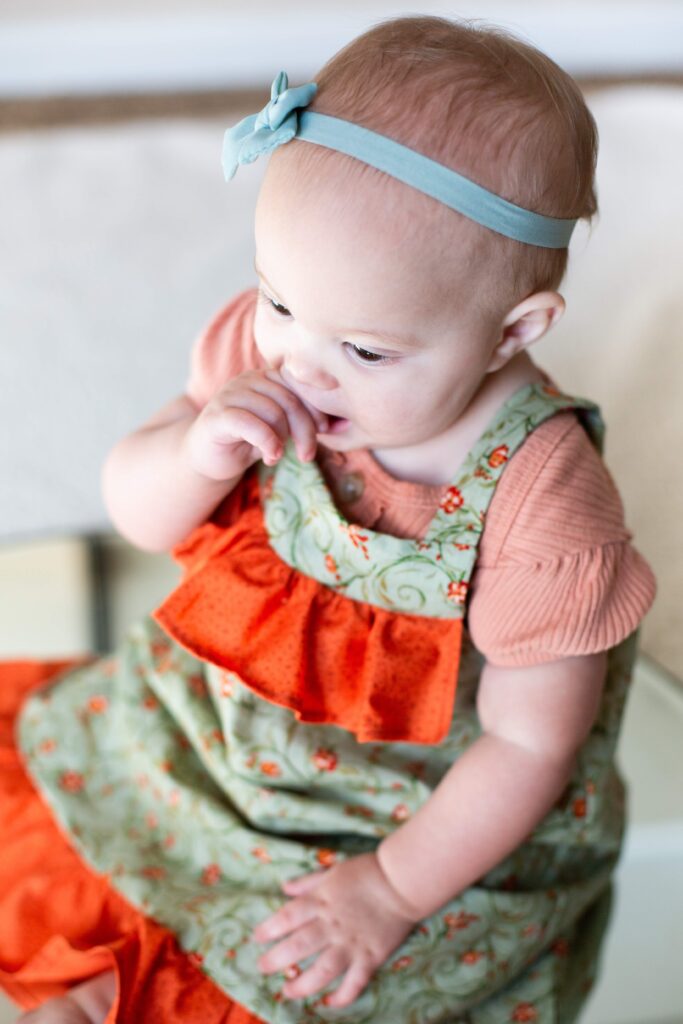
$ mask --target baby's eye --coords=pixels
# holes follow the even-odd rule
[[[368,364],[378,364],[392,361],[392,357],[367,350],[355,344],[348,343],[355,357],[361,362]]]
[[[268,298],[267,300],[279,316],[286,317],[291,316],[291,312],[282,305],[276,302],[272,299]]]

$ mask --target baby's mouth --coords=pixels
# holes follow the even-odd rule
[[[319,433],[324,434],[336,434],[345,430],[351,422],[346,418],[326,413],[328,422],[328,429]]]

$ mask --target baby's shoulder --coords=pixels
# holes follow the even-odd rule
[[[500,479],[488,510],[470,590],[467,624],[474,646],[496,665],[528,665],[610,649],[636,629],[655,598],[656,582],[650,566],[631,543],[632,534],[625,526],[623,504],[613,479],[574,411],[559,412],[538,426],[511,458]]]
[[[203,406],[225,382],[245,371],[260,366],[262,362],[255,344],[253,326],[258,291],[257,287],[250,287],[238,293],[216,313],[195,339],[190,355],[190,372],[186,386],[186,392],[198,406]]]
[[[486,525],[480,544],[479,563],[487,566],[551,559],[578,550],[628,539],[632,536],[625,526],[623,504],[614,479],[583,425],[578,412],[570,409],[555,414],[536,427],[512,457],[500,479],[487,512]]]

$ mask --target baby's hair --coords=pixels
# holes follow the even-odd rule
[[[597,127],[576,82],[549,57],[500,27],[433,16],[408,16],[382,21],[346,45],[325,64],[315,78],[319,88],[308,109],[344,118],[389,136],[449,166],[511,202],[553,217],[592,219],[598,210],[594,181],[598,142]],[[437,216],[449,228],[458,217],[456,236],[460,242],[467,231],[467,269],[485,268],[487,308],[513,305],[535,291],[557,288],[567,268],[568,252],[524,244],[490,231],[425,196],[410,200],[404,191],[403,201],[441,206]],[[324,173],[326,160],[347,160],[350,176],[381,175],[392,188],[383,173],[341,154],[302,142],[300,173]]]

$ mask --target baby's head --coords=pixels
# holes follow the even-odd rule
[[[255,239],[262,291],[254,332],[261,352],[312,405],[350,420],[322,441],[336,448],[404,446],[430,440],[455,422],[488,374],[499,371],[542,335],[561,316],[565,302],[556,291],[567,267],[567,250],[519,242],[486,227],[361,160],[296,137],[272,152],[256,208]],[[597,140],[595,123],[575,82],[545,55],[500,29],[427,16],[398,18],[380,23],[337,53],[314,78],[319,88],[306,109],[340,118],[389,137],[449,167],[510,202],[548,217],[591,219],[597,208],[594,186]]]

